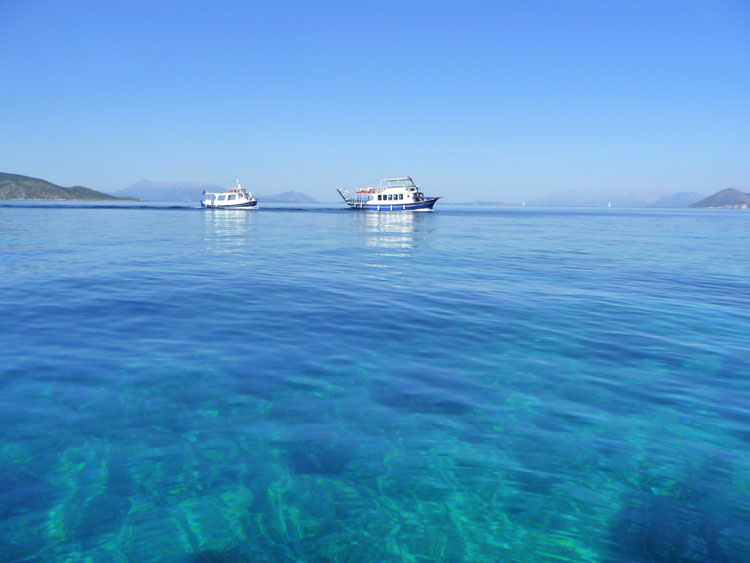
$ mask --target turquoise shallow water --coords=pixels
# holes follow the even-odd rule
[[[175,206],[25,205],[0,205],[0,552],[2,561],[748,561],[750,553],[750,213],[736,211],[467,208],[440,205],[434,214],[369,214],[322,206],[206,211]]]

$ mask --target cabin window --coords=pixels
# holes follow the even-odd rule
[[[237,198],[236,194],[230,194],[228,198],[229,201],[235,200]]]
[[[399,200],[403,200],[403,194],[399,194]]]
[[[378,201],[380,201],[382,196],[381,197],[381,193],[380,195],[379,193],[377,197]]]
[[[392,194],[390,194],[389,193],[388,198],[389,201],[392,200]]]
[[[226,196],[222,194],[223,195],[219,195],[218,198],[219,201],[224,201],[226,198]]]

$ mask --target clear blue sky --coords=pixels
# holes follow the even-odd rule
[[[295,189],[332,202],[335,187],[356,185],[390,175],[412,175],[425,190],[458,201],[481,199],[516,201],[567,189],[612,191],[625,190],[715,191],[730,186],[750,190],[750,1],[613,2],[262,2],[36,2],[0,0],[0,170],[44,178],[62,185],[79,184],[112,192],[141,179],[225,182],[237,176],[259,194]]]

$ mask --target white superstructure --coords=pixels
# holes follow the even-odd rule
[[[425,197],[410,176],[402,178],[389,178],[381,180],[378,187],[373,186],[354,190],[356,196],[352,197],[348,189],[337,189],[339,193],[350,208],[379,211],[416,210],[431,210],[439,197]]]
[[[201,205],[205,208],[242,208],[253,209],[257,207],[257,200],[253,198],[252,194],[243,187],[242,187],[238,179],[236,181],[237,187],[226,192],[208,192],[204,190]]]

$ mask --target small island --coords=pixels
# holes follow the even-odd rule
[[[747,209],[750,205],[750,194],[744,193],[736,189],[729,188],[720,191],[708,197],[694,203],[688,206],[694,208],[722,208]]]
[[[0,200],[78,200],[101,201],[137,201],[137,199],[129,197],[118,197],[80,186],[62,187],[44,180],[16,174],[0,173]]]

